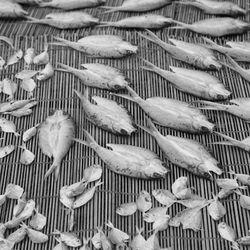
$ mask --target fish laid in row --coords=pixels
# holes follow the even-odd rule
[[[216,58],[211,50],[203,46],[198,44],[194,44],[174,39],[170,38],[167,40],[171,43],[167,43],[163,41],[151,31],[147,30],[147,34],[146,35],[139,33],[139,35],[148,40],[160,46],[161,47],[168,53],[173,57],[178,60],[185,62],[201,69],[212,70],[220,70],[222,66]]]

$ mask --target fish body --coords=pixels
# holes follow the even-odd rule
[[[83,174],[83,180],[87,182],[88,183],[96,181],[100,179],[102,175],[103,171],[101,165],[94,164],[96,165],[92,165],[84,169]]]
[[[48,241],[48,236],[45,234],[41,232],[35,230],[31,228],[26,225],[25,224],[27,234],[30,240],[34,243],[35,243],[39,244],[44,243]]]
[[[29,23],[42,24],[51,26],[60,29],[74,29],[87,27],[91,27],[96,25],[99,24],[99,19],[94,17],[91,15],[85,12],[79,11],[71,11],[69,12],[58,12],[47,14],[44,19],[39,19],[32,17],[28,17]]]
[[[0,9],[0,17],[3,18],[15,18],[24,17],[29,14],[28,13],[28,12],[23,9],[19,4],[12,1],[6,0],[1,0]]]
[[[158,190],[154,190],[153,189],[152,194],[157,201],[163,205],[169,207],[173,205],[176,201],[176,197],[169,191],[164,189],[156,189]]]
[[[217,220],[216,221],[221,219],[226,213],[226,209],[225,208],[222,204],[218,199],[218,197],[215,197],[214,199],[208,207],[207,209],[209,214],[213,219],[213,220]]]
[[[64,38],[54,37],[54,39],[59,42],[53,43],[56,45],[67,46],[84,53],[88,56],[98,58],[120,58],[131,55],[136,54],[138,49],[137,46],[133,46],[130,42],[124,41],[122,37],[113,35],[90,35],[92,36],[87,36],[80,39],[76,42],[63,39]]]
[[[153,207],[155,208],[151,208],[148,212],[147,210],[143,215],[143,220],[147,222],[148,223],[152,223],[157,221],[159,219],[164,217],[162,216],[165,216],[168,209],[168,207]]]
[[[170,26],[172,24],[173,20],[172,18],[165,17],[161,15],[147,14],[148,15],[136,16],[128,17],[115,22],[101,22],[99,26],[97,27],[107,27],[112,26],[110,27],[125,28],[129,28],[148,29],[159,29]]]
[[[53,157],[53,163],[52,165],[45,175],[45,178],[55,170],[55,178],[57,179],[59,175],[61,162],[69,150],[71,146],[73,139],[75,135],[75,125],[73,119],[67,114],[61,110],[56,110],[53,115],[47,117],[45,121],[40,125],[39,130],[39,146],[44,154],[49,157]]]
[[[22,212],[26,205],[27,204],[26,195],[24,192],[23,194],[18,200],[18,201],[17,205],[14,206],[13,213],[13,217],[16,217],[17,216]]]
[[[152,202],[150,194],[147,191],[143,190],[141,191],[140,191],[139,195],[136,201],[136,205],[138,210],[144,213],[149,210],[152,206]]]
[[[127,203],[121,204],[118,208],[117,206],[116,213],[119,214],[121,216],[127,216],[131,215],[135,213],[137,209],[137,206],[135,202],[130,202],[132,203]]]
[[[11,65],[13,65],[17,63],[22,59],[23,55],[23,51],[20,49],[16,51],[15,52],[15,53],[9,57],[5,66],[5,68],[6,68]]]
[[[66,192],[66,196],[70,198],[72,198],[76,196],[81,195],[86,188],[87,185],[88,184],[83,181],[79,181],[81,182],[77,182],[69,186],[67,186]]]
[[[2,131],[8,133],[12,133],[16,136],[20,136],[19,135],[16,131],[16,126],[13,122],[6,119],[2,117],[0,119],[0,127]]]
[[[70,73],[79,78],[85,85],[102,89],[105,89],[113,91],[124,90],[127,85],[129,84],[125,77],[118,69],[111,67],[107,65],[95,63],[91,64],[82,64],[83,69],[82,70],[71,67],[70,66],[59,63],[60,67],[65,71]],[[60,70],[62,69],[58,69],[56,70]]]
[[[9,145],[1,147],[0,148],[0,159],[1,159],[12,153],[15,149],[17,147],[14,145]]]
[[[50,1],[44,1],[39,3],[39,6],[42,7],[50,7],[62,9],[67,10],[80,9],[85,8],[89,8],[96,7],[105,3],[106,3],[106,0],[75,0],[71,1],[65,0],[54,0]]]
[[[48,45],[46,43],[44,51],[37,55],[33,58],[33,63],[36,65],[44,65],[49,63]]]
[[[57,230],[53,233],[59,235],[60,235],[60,241],[70,247],[77,248],[75,247],[79,247],[82,245],[82,241],[79,238],[75,233],[63,232],[61,232]]]
[[[70,209],[74,208],[73,207],[73,206],[75,199],[74,197],[68,197],[67,193],[68,191],[68,186],[65,186],[61,188],[60,191],[60,202],[65,206]]]
[[[22,227],[21,227],[9,235],[6,239],[11,242],[14,242],[16,244],[22,241],[26,236],[27,235],[26,228]]]
[[[203,0],[202,0],[197,0],[193,1],[180,1],[175,3],[193,6],[198,8],[205,12],[204,13],[216,15],[225,16],[232,16],[234,17],[247,14],[247,10],[246,10],[242,8],[236,4],[232,2],[226,1]]]
[[[24,208],[16,217],[17,219],[21,219],[23,221],[31,217],[35,209],[35,205],[36,205],[34,200],[30,199],[31,200],[28,200]]]
[[[96,125],[115,134],[130,135],[137,130],[131,116],[129,115],[127,110],[122,106],[117,104],[115,101],[100,97],[96,96],[92,96],[92,98],[96,104],[91,103],[88,99],[88,94],[87,92],[83,95],[79,92],[75,90],[75,92],[80,99],[83,108],[86,115],[90,120],[92,122]]]
[[[25,79],[29,79],[36,75],[38,73],[36,72],[38,71],[25,69],[19,72],[15,75],[15,78],[23,80]]]
[[[21,156],[20,159],[20,163],[25,165],[29,165],[34,161],[35,157],[34,153],[33,153],[29,150],[27,149],[25,145],[23,146],[19,146],[22,150]]]
[[[218,61],[211,50],[203,46],[198,44],[194,44],[174,39],[168,39],[169,43],[167,43],[163,41],[151,31],[147,30],[147,34],[145,35],[139,33],[139,35],[163,48],[169,54],[176,59],[187,63],[201,69],[212,70],[220,70],[222,66]]]
[[[85,131],[85,134],[88,140],[86,141],[75,139],[75,141],[79,142],[92,148],[106,164],[110,170],[123,175],[133,177],[146,179],[157,178],[162,178],[168,173],[168,169],[164,167],[162,162],[155,153],[149,150],[142,148],[134,146],[114,144],[107,144],[107,146],[113,150],[110,150],[99,145],[97,143],[92,136]]]
[[[118,12],[116,11],[131,12],[144,12],[153,10],[161,8],[172,3],[172,0],[136,0],[138,1],[130,0],[125,0],[121,6],[111,7],[105,6],[102,8],[109,9],[104,13]]]
[[[231,92],[227,90],[219,79],[203,71],[193,70],[188,69],[184,68],[170,66],[170,71],[164,70],[156,66],[149,62],[144,60],[146,66],[142,66],[143,69],[153,72],[158,74],[168,81],[172,83],[174,87],[184,92],[189,93],[198,97],[205,99],[214,101],[219,100],[224,100],[228,98],[231,94]]]
[[[33,100],[27,99],[25,100],[13,100],[9,102],[6,102],[0,103],[0,113],[9,112],[19,109],[23,108],[26,105],[32,101]],[[1,119],[3,119],[2,117]]]
[[[45,226],[47,222],[47,221],[46,217],[37,211],[37,208],[35,211],[35,214],[29,222],[29,225],[34,229],[39,231],[43,229]]]
[[[41,125],[39,124],[36,125],[30,128],[23,133],[22,139],[24,143],[28,141],[37,134],[37,130],[38,130],[37,128]]]
[[[237,178],[232,179],[228,178],[218,178],[220,179],[216,179],[216,182],[219,187],[223,189],[230,190],[234,190],[239,188],[243,189],[245,189],[248,188],[243,186],[241,187],[240,187],[237,181]]]

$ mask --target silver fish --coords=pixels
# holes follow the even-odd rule
[[[192,107],[187,103],[174,99],[167,98],[161,97],[152,97],[145,100],[140,97],[134,90],[127,86],[127,89],[130,95],[131,96],[124,95],[120,95],[116,94],[116,96],[119,96],[137,103],[144,111],[147,115],[151,117],[157,124],[175,129],[192,133],[205,133],[212,132],[215,126],[207,120],[206,116],[201,113],[197,108]]]
[[[148,211],[143,214],[143,220],[148,223],[152,223],[159,219],[159,218],[163,218],[161,217],[167,214],[166,213],[168,209],[168,207],[155,207],[153,208],[152,208]]]
[[[22,139],[24,143],[28,141],[37,134],[38,127],[41,125],[39,124],[36,125],[30,128],[23,133]]]
[[[97,26],[100,27],[107,27],[128,28],[150,29],[159,29],[170,26],[173,22],[173,19],[171,18],[160,15],[150,14],[146,14],[148,15],[138,16],[134,16],[125,18],[115,22],[110,22],[112,21],[106,22],[102,22]]]
[[[18,185],[17,185],[10,183],[6,186],[5,193],[6,197],[10,199],[18,199],[22,196],[24,189]]]
[[[234,193],[234,189],[221,189],[217,195],[216,196],[220,199],[224,199],[233,194]]]
[[[207,208],[207,210],[209,214],[213,219],[214,220],[220,220],[224,215],[225,217],[226,212],[226,209],[225,208],[220,201],[219,201],[217,196],[215,196],[213,200]]]
[[[237,178],[233,179],[227,178],[219,178],[221,179],[216,179],[216,183],[220,188],[228,190],[243,189],[247,189],[247,187],[245,186],[239,186],[238,181],[237,183]]]
[[[147,33],[146,35],[139,33],[138,34],[144,38],[156,44],[161,47],[168,53],[176,59],[185,62],[194,66],[202,69],[213,70],[220,70],[222,66],[216,58],[211,50],[203,46],[198,44],[194,44],[174,39],[169,39],[167,40],[171,43],[167,43],[163,41],[157,36],[152,32],[146,29]]]
[[[102,169],[101,165],[95,165],[97,164],[93,165],[92,165],[84,169],[83,174],[83,180],[88,183],[96,181],[100,179],[102,175],[103,170]]]
[[[35,209],[35,214],[29,222],[29,225],[34,229],[39,231],[43,229],[45,226],[47,222],[47,218],[43,215],[40,213],[39,213],[38,209]]]
[[[33,63],[37,65],[44,65],[49,63],[48,45],[49,44],[45,44],[45,46],[44,51],[37,55],[33,58]]]
[[[127,245],[125,243],[129,241],[129,235],[115,227],[109,220],[107,224],[107,226],[112,229],[109,232],[109,238],[112,243],[118,246],[123,246]]]
[[[25,144],[21,146],[18,147],[22,149],[21,155],[20,158],[20,163],[25,165],[29,165],[34,161],[35,157],[34,153],[27,149],[26,145]]]
[[[232,248],[236,250],[240,250],[238,243],[236,241],[236,234],[233,228],[231,227],[226,223],[224,222],[222,222],[218,224],[217,229],[221,237],[226,240],[232,243]]]
[[[89,8],[96,7],[105,3],[106,3],[106,0],[83,0],[85,1],[79,0],[73,0],[69,2],[68,0],[53,0],[51,1],[44,1],[39,3],[39,6],[42,7],[49,7],[58,8],[66,10],[79,9],[85,8]]]
[[[171,217],[169,215],[165,214],[166,215],[163,215],[155,220],[153,224],[153,230],[156,230],[157,232],[159,231],[163,231],[167,229],[168,227],[169,221]]]
[[[161,8],[172,3],[172,0],[136,0],[138,1],[130,0],[125,0],[121,6],[114,6],[116,7],[108,6],[104,6],[101,8],[108,9],[105,13],[109,13],[118,11],[138,12],[144,12],[153,10]]]
[[[35,52],[34,48],[29,48],[27,49],[26,50],[24,56],[24,60],[28,67],[29,66],[34,63],[33,62],[33,61],[35,57]]]
[[[1,0],[0,9],[0,17],[3,18],[12,18],[25,17],[29,13],[23,9],[19,4],[12,2],[14,1],[5,0]]]
[[[184,5],[188,5],[196,7],[205,12],[203,13],[210,14],[224,16],[233,16],[233,17],[247,14],[247,10],[246,10],[242,8],[236,4],[232,2],[227,1],[223,1],[205,0],[196,0],[194,1],[177,1],[176,3]]]
[[[19,133],[16,132],[16,127],[14,123],[13,122],[6,119],[2,117],[0,117],[0,127],[2,131],[8,133],[12,133],[16,136],[20,136]]]
[[[238,98],[236,99],[231,99],[228,104],[217,103],[213,102],[205,101],[196,101],[192,103],[206,104],[204,105],[206,106],[199,107],[200,109],[207,110],[218,110],[226,112],[238,117],[246,121],[246,122],[250,122],[250,98]]]
[[[152,194],[157,201],[163,205],[169,207],[173,205],[176,201],[176,197],[169,191],[164,189],[156,189],[158,190],[154,190],[153,189]]]
[[[95,87],[103,89],[107,89],[113,91],[124,90],[125,88],[129,83],[125,77],[118,69],[111,67],[107,65],[96,63],[86,64],[82,64],[83,69],[77,69],[61,63],[57,64],[63,69],[58,69],[58,68],[55,70],[64,71],[70,73],[79,78],[86,86]]]
[[[203,40],[206,41],[207,44],[205,46],[211,49],[219,52],[228,55],[237,61],[250,62],[250,42],[245,41],[243,42],[226,41],[225,46],[222,46],[217,44],[210,39],[203,37]]]
[[[113,150],[110,150],[99,145],[90,134],[86,131],[84,131],[87,139],[86,141],[75,139],[73,140],[92,148],[107,165],[108,168],[116,173],[132,177],[142,178],[146,179],[157,178],[162,178],[170,171],[164,167],[162,162],[155,153],[147,149],[142,148],[134,146],[115,144],[107,144],[107,146]]]
[[[46,80],[50,78],[54,75],[54,69],[52,65],[50,64],[52,63],[48,63],[44,66],[46,67],[42,70],[38,71],[38,75],[36,75],[37,80],[42,81]]]
[[[37,86],[37,85],[34,80],[30,78],[25,78],[27,79],[23,79],[20,85],[20,87],[24,90],[28,92],[29,97],[32,97],[33,93],[33,92]]]
[[[6,146],[0,147],[0,159],[1,159],[7,156],[13,152],[15,150],[16,146],[14,145],[8,145]]]
[[[29,227],[23,223],[23,225],[26,229],[27,234],[30,240],[34,243],[44,243],[48,241],[48,236],[45,234],[41,232],[35,230]]]
[[[149,193],[147,191],[143,190],[144,191],[140,191],[139,195],[136,201],[136,205],[138,210],[144,213],[149,210],[152,206],[152,202],[151,197]]]
[[[27,234],[26,229],[25,227],[21,226],[21,227],[12,233],[6,238],[7,240],[16,244],[20,242],[25,238]]]
[[[0,36],[0,42],[2,42],[2,41],[6,43],[7,45],[11,47],[11,49],[15,50],[14,43],[13,39],[10,38],[5,36]]]
[[[19,218],[15,217],[13,218],[9,221],[8,221],[4,224],[6,228],[11,229],[18,227],[23,220],[21,219],[23,218]]]
[[[74,49],[84,53],[88,56],[99,58],[121,58],[127,56],[132,55],[137,53],[138,48],[130,43],[122,39],[122,37],[113,35],[90,35],[92,36],[87,36],[80,39],[76,42],[63,39],[59,37],[53,37],[57,42],[49,44],[53,45],[66,46]]]
[[[19,72],[15,75],[15,78],[23,80],[25,79],[29,79],[36,75],[38,72],[39,71],[25,69]]]
[[[46,178],[55,170],[55,178],[57,181],[60,171],[60,167],[62,160],[70,149],[73,139],[75,135],[75,125],[73,119],[67,114],[61,110],[56,110],[52,115],[47,117],[45,121],[40,125],[39,130],[39,146],[44,154],[51,158],[53,156],[53,163],[49,170],[46,172],[45,177]]]
[[[6,102],[0,103],[0,113],[8,112],[16,110],[22,108],[29,103],[33,101],[32,99],[28,99],[24,100],[13,100],[9,102]]]
[[[61,188],[60,191],[60,202],[65,206],[70,209],[74,208],[73,207],[73,203],[74,205],[75,198],[71,197],[68,197],[67,193],[68,191],[68,186],[65,186]]]
[[[1,81],[0,82],[0,94],[1,92],[3,93],[7,95],[8,95],[7,101],[12,101],[14,99],[14,95],[17,90],[17,84],[13,81],[10,79],[6,78]]]
[[[200,34],[207,35],[215,37],[220,37],[228,35],[231,35],[242,34],[250,30],[250,24],[246,22],[236,19],[228,17],[224,17],[220,18],[216,18],[211,18],[198,21],[191,24],[188,24],[177,21],[174,22],[182,26],[172,27],[170,28],[177,29],[187,29]]]
[[[131,215],[135,213],[137,209],[137,206],[135,202],[131,202],[129,203],[125,203],[121,204],[118,208],[117,206],[116,213],[119,214],[121,216],[127,216]]]
[[[0,239],[0,246],[1,250],[12,250],[15,244],[14,242],[9,241],[5,239]]]
[[[84,95],[79,92],[75,90],[74,91],[81,101],[82,107],[86,115],[91,122],[98,126],[115,134],[130,135],[137,130],[132,119],[127,110],[122,106],[117,104],[115,101],[100,97],[96,96],[92,96],[92,100],[94,100],[96,104],[91,103],[88,98],[88,93],[89,92],[85,91]]]
[[[96,249],[111,250],[112,250],[113,246],[112,248],[112,243],[110,241],[106,236],[102,230],[102,227],[97,227],[97,231],[99,231],[92,237],[91,241],[93,245]]]
[[[6,69],[7,67],[17,63],[20,61],[23,56],[23,52],[20,48],[17,52],[16,50],[15,53],[9,57],[5,66]]]
[[[46,15],[44,19],[39,19],[32,17],[28,17],[29,23],[42,24],[47,25],[58,28],[59,29],[75,29],[79,28],[92,27],[98,24],[99,24],[99,19],[94,17],[91,15],[85,12],[79,11],[72,11],[68,12],[52,13]]]
[[[80,181],[75,183],[70,185],[71,186],[65,186],[67,187],[65,191],[68,198],[72,198],[76,196],[81,195],[84,191],[85,190],[88,183],[83,179]]]
[[[30,199],[31,200],[28,200],[24,208],[16,217],[17,219],[21,219],[23,221],[31,217],[35,209],[35,205],[36,205],[34,200]]]
[[[206,178],[211,179],[211,172],[218,174],[216,175],[221,175],[222,171],[219,167],[219,163],[207,150],[203,145],[196,141],[185,138],[175,136],[167,135],[165,136],[160,133],[150,119],[146,119],[148,120],[149,129],[143,128],[145,130],[153,136],[164,153],[169,160],[178,166],[185,169],[190,172],[196,175]],[[177,192],[173,191],[174,194],[177,195]]]
[[[233,191],[240,196],[239,203],[242,208],[248,210],[250,210],[250,196],[244,195],[243,195],[241,191],[237,190]]]
[[[178,195],[182,192],[182,191],[187,189],[188,187],[188,181],[189,183],[188,177],[182,176],[178,178],[173,182],[173,183],[171,187],[172,191],[172,192],[175,196],[176,197],[180,199],[181,199],[183,198]],[[150,126],[151,125],[153,124],[151,124],[150,123],[150,121],[149,121]]]
[[[9,112],[4,112],[4,114],[8,114],[16,117],[20,117],[27,116],[31,115],[33,111],[32,110],[32,109],[21,108],[21,109],[16,110]]]
[[[56,241],[60,244],[58,244],[52,249],[55,250],[69,250],[68,246],[61,241],[60,239],[56,238],[55,237]]]
[[[80,247],[82,244],[81,238],[80,240],[79,237],[74,233],[65,232],[61,232],[57,230],[52,234],[59,235],[60,235],[60,241],[67,245],[67,246],[77,248],[75,247]]]
[[[180,90],[205,99],[214,101],[219,100],[224,100],[228,98],[231,94],[231,92],[225,88],[222,82],[217,78],[205,72],[196,70],[192,70],[184,68],[169,66],[171,71],[164,70],[147,61],[143,59],[145,66],[140,67],[148,71],[150,71],[158,74],[168,81],[172,83],[174,87]]]

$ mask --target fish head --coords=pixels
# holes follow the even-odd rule
[[[124,48],[126,52],[126,55],[132,55],[137,53],[138,49],[138,48],[139,47],[135,46],[128,44],[127,46],[126,44]]]
[[[209,89],[209,93],[210,97],[217,101],[222,101],[227,99],[231,96],[232,92],[225,88],[224,85],[218,84],[211,86],[210,91]]]
[[[195,117],[197,118],[193,120],[193,126],[195,130],[200,132],[201,133],[212,133],[214,131],[215,125],[207,120],[202,116],[203,117]]]
[[[204,65],[207,69],[212,70],[214,71],[219,70],[222,68],[222,65],[217,61],[215,57],[211,56],[212,57],[206,57],[203,62]]]

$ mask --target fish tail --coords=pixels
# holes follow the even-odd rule
[[[108,220],[109,221],[105,224],[109,227],[112,228],[114,228],[114,226],[110,220]]]
[[[67,40],[59,37],[54,37],[54,39],[58,42],[53,42],[49,43],[49,45],[53,45],[66,46],[71,46],[75,43],[74,42],[70,41]]]
[[[103,183],[105,183],[100,180],[95,184],[95,188],[103,184]]]
[[[120,7],[114,6],[99,6],[99,8],[103,9],[107,10],[101,14],[103,14],[112,13],[120,10]]]
[[[107,27],[114,26],[114,23],[116,22],[100,22],[99,25],[95,26],[99,28],[100,27]]]
[[[53,163],[52,165],[46,173],[45,172],[44,180],[48,178],[47,177],[55,171],[55,180],[57,181],[59,176],[60,170],[60,165],[58,164]]]
[[[230,64],[230,65],[227,64],[222,62],[220,63],[227,67],[237,72],[241,72],[242,70],[241,66],[233,59],[228,55],[226,53],[225,57],[226,56]]]
[[[235,189],[237,190],[234,190],[234,194],[235,193],[239,195],[242,195],[242,193],[239,189]]]
[[[42,20],[29,16],[26,17],[28,23],[38,23],[36,24],[40,23],[44,23],[43,20]]]
[[[18,132],[14,132],[14,134],[16,137],[20,137],[20,134]]]
[[[185,28],[183,29],[188,28],[190,27],[190,24],[188,24],[175,20],[172,21],[174,22],[172,23],[177,24],[181,26],[174,26],[169,28],[174,29],[182,29]]]
[[[61,67],[59,68],[55,68],[55,70],[60,71],[67,72],[71,72],[69,73],[74,72],[75,69],[72,67],[68,65],[61,63],[57,63],[57,66]]]
[[[216,103],[208,101],[200,100],[198,100],[191,103],[196,104],[194,103],[203,104],[207,105],[205,106],[200,106],[199,109],[210,110],[225,110],[225,106],[224,104]]]
[[[139,228],[140,227],[136,226],[136,232],[137,234],[141,234],[144,230],[144,228],[143,227]]]
[[[127,88],[128,92],[131,96],[136,103],[138,100],[142,100],[142,99],[131,87],[127,86],[126,85],[126,90]]]
[[[9,38],[4,36],[0,36],[0,40],[5,42],[6,43],[14,50],[15,49],[14,45],[13,40]]]
[[[76,142],[78,142],[84,145],[89,147],[94,148],[99,145],[97,143],[94,139],[86,130],[84,130],[85,138],[86,136],[86,141],[79,139],[74,138],[73,140]]]
[[[232,249],[239,250],[240,250],[239,244],[235,241],[233,242],[232,243],[232,247],[231,245]]]
[[[161,70],[161,69],[152,63],[142,58],[141,59],[144,63],[146,66],[141,66],[142,69],[153,72],[160,74]]]

